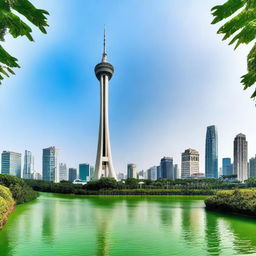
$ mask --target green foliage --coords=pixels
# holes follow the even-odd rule
[[[0,185],[0,229],[6,221],[7,219],[8,214],[12,211],[15,205],[15,201],[13,199],[12,195],[10,191],[7,187]]]
[[[217,192],[214,196],[210,197],[205,200],[206,207],[209,209],[217,210],[234,213],[238,213],[248,215],[256,216],[256,190],[254,189],[248,189],[240,190],[236,189],[238,190],[228,191],[221,191]]]
[[[38,193],[36,191],[32,190],[30,186],[29,186],[21,179],[15,176],[3,174],[0,174],[0,185],[2,185],[9,188],[11,192],[13,197],[17,204],[21,204],[35,199],[38,197]]]
[[[114,189],[118,187],[118,183],[117,182],[114,178],[110,178],[102,177],[101,179],[94,181],[89,181],[86,186],[86,189],[91,190],[110,189]]]
[[[38,9],[27,0],[0,0],[0,41],[4,41],[5,36],[7,32],[15,38],[22,36],[27,36],[28,40],[33,41],[32,30],[30,26],[24,21],[20,17],[22,16],[32,23],[34,25],[39,28],[42,33],[46,33],[45,27],[48,26],[46,17],[49,13],[47,11]],[[19,68],[18,61],[17,59],[4,50],[4,49],[0,44],[0,81],[4,79],[3,75],[9,77],[9,74],[15,74],[11,68]],[[15,12],[19,14],[21,15],[16,15]]]
[[[211,24],[215,24],[231,16],[233,17],[223,25],[220,28],[217,33],[220,34],[224,34],[223,41],[233,36],[229,44],[235,44],[235,49],[241,44],[248,44],[254,41],[254,45],[249,54],[247,58],[247,63],[248,73],[243,76],[241,81],[244,86],[244,90],[250,87],[256,82],[256,44],[255,40],[256,36],[256,5],[255,0],[229,0],[222,5],[219,5],[212,8],[212,13],[214,17],[215,17]],[[256,97],[256,88],[251,97],[254,98]],[[238,13],[235,15],[236,11]]]

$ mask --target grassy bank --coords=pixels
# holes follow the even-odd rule
[[[210,197],[205,200],[205,202],[207,209],[239,214],[245,215],[254,216],[256,217],[256,189],[240,189],[242,190],[221,191],[217,192],[216,195]]]
[[[1,185],[0,186],[0,230],[2,227],[6,222],[9,214],[13,211],[15,206],[15,202],[9,189],[10,188],[5,187]]]

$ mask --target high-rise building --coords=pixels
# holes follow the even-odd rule
[[[199,152],[193,149],[187,149],[182,153],[181,172],[181,178],[188,178],[197,173],[199,173]]]
[[[178,164],[175,164],[174,167],[174,177],[175,179],[179,179],[180,177]]]
[[[137,178],[136,168],[136,164],[131,163],[127,165],[127,179],[132,178]]]
[[[110,141],[109,127],[108,118],[108,85],[113,75],[114,71],[114,67],[107,61],[106,44],[106,35],[104,31],[104,48],[102,60],[99,64],[96,65],[95,69],[95,73],[97,78],[100,82],[100,122],[98,144],[97,155],[96,159],[95,172],[95,178],[98,179],[102,177],[112,177],[116,179],[116,174],[113,166],[111,150]]]
[[[222,161],[222,175],[226,176],[228,175],[232,175],[233,173],[233,166],[231,162],[231,158],[223,158]]]
[[[95,170],[94,166],[90,166],[90,179],[93,179],[95,174]]]
[[[241,133],[237,135],[234,140],[234,157],[233,170],[233,174],[236,174],[238,180],[243,181],[249,178],[250,173],[249,172],[248,152],[248,143],[246,140],[246,136],[243,134]]]
[[[90,165],[86,163],[82,163],[84,164],[79,164],[79,179],[85,181],[89,181],[90,179]]]
[[[161,160],[161,161],[160,165],[161,169],[162,178],[175,179],[173,163],[173,158],[171,157],[163,157]]]
[[[68,179],[71,183],[72,182],[77,179],[77,169],[75,168],[69,168],[69,175]]]
[[[2,174],[5,174],[14,175],[21,178],[21,154],[19,153],[8,151],[3,151],[1,157],[2,158],[1,167]]]
[[[137,173],[137,179],[143,179],[141,180],[146,179],[147,179],[147,175],[146,171],[142,170],[138,172]]]
[[[159,166],[161,165],[157,166],[157,179],[163,178],[162,177],[161,166]]]
[[[207,127],[206,139],[205,148],[205,174],[207,178],[218,178],[218,138],[217,129],[215,125],[213,125]]]
[[[26,150],[25,149],[24,161],[23,174],[23,178],[26,179],[30,179],[32,178],[32,174],[34,171],[34,159],[30,151]]]
[[[150,168],[147,170],[147,178],[148,180],[152,180],[153,181],[157,179],[157,166],[154,166]]]
[[[59,166],[59,181],[67,181],[68,179],[68,172],[67,167],[65,163],[60,163]]]
[[[250,159],[249,162],[249,178],[254,177],[256,177],[256,155],[255,157]]]
[[[57,160],[57,149],[54,147],[51,147],[43,149],[43,160],[42,158],[43,164],[42,168],[43,172],[43,180],[46,181],[57,182],[59,181],[58,172],[57,167],[58,169]]]
[[[246,140],[246,136],[243,134],[241,133],[237,135],[234,140],[234,174],[236,174],[238,180],[243,182],[244,180],[248,179],[248,164],[247,166],[248,158],[248,144]]]

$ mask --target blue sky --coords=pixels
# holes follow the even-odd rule
[[[114,165],[118,172],[125,172],[127,162],[135,162],[140,170],[158,164],[162,156],[174,156],[174,162],[180,164],[180,154],[187,148],[191,147],[200,151],[200,169],[204,171],[204,149],[206,126],[214,124],[218,126],[219,138],[219,157],[232,157],[234,136],[241,132],[245,133],[249,142],[249,157],[256,155],[256,137],[255,106],[250,97],[251,91],[243,91],[240,83],[240,76],[246,72],[246,57],[249,47],[242,47],[235,51],[215,33],[219,26],[210,25],[212,18],[210,12],[210,8],[225,1],[185,0],[97,0],[75,0],[61,0],[33,1],[37,6],[50,11],[48,35],[42,35],[33,27],[35,43],[28,42],[24,37],[15,40],[8,36],[4,45],[13,55],[17,57],[22,68],[16,71],[16,76],[5,80],[0,88],[0,114],[2,122],[0,128],[0,150],[9,150],[22,152],[26,149],[31,150],[35,157],[36,170],[41,171],[41,160],[42,148],[54,145],[59,148],[59,160],[66,163],[70,167],[76,167],[82,162],[95,163],[99,118],[99,86],[94,74],[94,66],[101,60],[103,28],[106,23],[109,61],[114,65],[116,71],[110,85],[110,129]]]

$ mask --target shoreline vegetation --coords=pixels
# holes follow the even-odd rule
[[[256,191],[255,187],[250,189],[237,189],[229,191],[218,191],[215,195],[208,198],[205,201],[206,208],[210,210],[228,213],[243,215],[247,216],[256,217]]]
[[[29,186],[21,179],[15,176],[3,174],[0,174],[0,230],[6,222],[10,213],[14,210],[16,205],[25,203],[35,199],[38,197],[39,193],[35,191]]]

